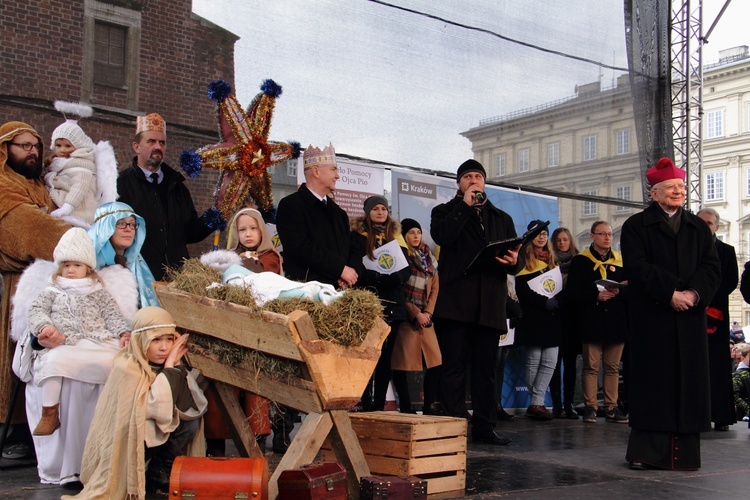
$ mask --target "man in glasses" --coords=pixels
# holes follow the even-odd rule
[[[2,302],[0,308],[0,419],[4,420],[8,412],[13,381],[10,365],[13,352],[8,336],[10,304],[20,273],[35,259],[52,260],[53,251],[60,238],[71,226],[63,221],[48,215],[55,207],[41,177],[42,170],[43,144],[40,136],[30,125],[20,122],[9,122],[0,126],[0,270],[3,280]],[[32,450],[22,441],[5,447],[4,458],[25,458]],[[13,417],[12,423],[24,423],[23,412],[24,404],[16,404],[17,415]],[[10,440],[16,440],[20,431],[25,425],[14,426]]]
[[[633,469],[656,468],[670,470],[694,470],[700,467],[700,432],[710,430],[710,400],[706,308],[720,284],[720,266],[710,230],[705,222],[682,207],[686,196],[685,171],[676,167],[671,159],[663,158],[646,173],[653,202],[642,212],[631,216],[623,225],[621,239],[623,262],[629,285],[630,328],[629,420],[631,431],[626,457]]]

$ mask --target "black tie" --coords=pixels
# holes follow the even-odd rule
[[[151,173],[149,177],[154,185],[158,185],[158,173]]]

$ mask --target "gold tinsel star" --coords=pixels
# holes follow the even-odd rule
[[[258,94],[245,112],[232,92],[231,88],[226,82],[219,80],[209,84],[209,97],[216,101],[221,143],[204,147],[194,152],[200,157],[199,166],[218,169],[221,173],[216,191],[216,205],[225,219],[229,219],[241,206],[249,193],[261,210],[268,211],[273,207],[272,188],[268,167],[290,158],[296,158],[299,154],[299,144],[267,141],[276,98],[281,94],[281,87],[271,80],[264,81]],[[195,158],[188,155],[188,161]],[[183,160],[183,168],[188,169]]]

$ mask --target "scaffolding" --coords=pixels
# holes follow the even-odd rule
[[[701,192],[702,164],[702,129],[701,124],[703,112],[702,105],[703,80],[702,61],[702,47],[704,40],[702,36],[702,0],[671,0],[670,40],[671,92],[672,121],[675,158],[675,163],[686,169],[687,208],[695,211],[701,208],[702,199]]]

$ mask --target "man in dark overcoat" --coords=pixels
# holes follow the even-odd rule
[[[721,272],[721,279],[719,287],[712,300],[707,310],[707,315],[711,408],[711,420],[714,424],[715,431],[728,431],[730,425],[736,422],[732,381],[732,358],[726,353],[730,340],[729,295],[737,288],[739,277],[736,254],[734,247],[723,242],[716,237],[716,232],[719,226],[720,218],[718,213],[712,208],[704,208],[696,212],[698,216],[705,221],[711,232],[720,262]]]
[[[276,220],[278,234],[283,246],[283,266],[287,278],[299,281],[317,281],[347,288],[355,284],[358,277],[356,271],[346,264],[349,256],[350,242],[350,227],[347,213],[336,204],[331,196],[339,176],[334,148],[330,145],[322,149],[310,146],[305,150],[303,158],[305,181],[298,190],[282,199],[278,206]],[[273,433],[273,449],[275,453],[284,453],[289,444],[289,435],[299,412],[295,410],[283,408],[276,412],[272,425]]]
[[[304,173],[306,182],[299,187],[298,191],[287,196],[280,201],[276,219],[277,229],[283,248],[283,264],[286,276],[291,279],[301,281],[318,281],[334,285],[353,286],[357,279],[357,274],[354,269],[346,265],[350,246],[350,229],[348,217],[345,211],[339,207],[329,195],[333,193],[339,176],[334,148],[330,145],[322,150],[311,146],[304,151]]]
[[[479,162],[469,159],[458,168],[457,175],[458,192],[452,200],[433,209],[431,216],[431,236],[440,247],[439,268],[439,284],[440,288],[433,316],[443,361],[440,383],[440,399],[443,410],[450,416],[462,417],[467,414],[465,402],[467,364],[471,364],[471,391],[473,414],[471,418],[472,441],[499,445],[508,444],[509,440],[496,435],[494,428],[497,419],[494,393],[495,381],[494,364],[500,333],[507,331],[506,315],[507,273],[515,273],[518,263],[518,252],[513,250],[481,267],[466,271],[473,258],[490,242],[514,238],[516,234],[512,217],[494,206],[484,195],[485,170]]]
[[[179,268],[189,256],[187,244],[203,241],[215,228],[210,218],[211,210],[198,217],[190,192],[185,184],[185,177],[164,162],[167,144],[166,123],[162,117],[156,113],[136,118],[136,134],[132,145],[135,155],[130,166],[119,172],[117,182],[119,201],[130,205],[137,214],[144,218],[146,227],[139,229],[147,234],[140,253],[157,281],[164,279],[166,268]]]
[[[668,158],[662,158],[647,174],[653,201],[643,212],[631,216],[623,225],[621,239],[623,262],[630,286],[631,368],[629,394],[630,423],[631,431],[626,457],[633,469],[640,470],[651,467],[672,470],[692,470],[700,467],[700,432],[710,430],[710,404],[706,323],[706,309],[720,283],[720,266],[710,231],[703,221],[682,208],[685,198],[685,173]]]

